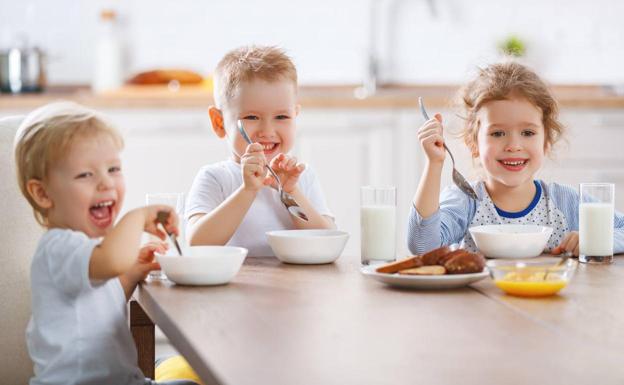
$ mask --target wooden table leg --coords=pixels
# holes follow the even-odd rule
[[[136,300],[131,299],[129,304],[130,312],[130,328],[134,339],[138,354],[138,365],[146,377],[154,379],[155,365],[155,325]]]

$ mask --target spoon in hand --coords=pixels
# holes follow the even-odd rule
[[[453,166],[452,175],[453,182],[458,186],[460,190],[470,197],[475,200],[480,200],[476,193],[472,187],[467,181],[462,174],[457,171],[454,158],[446,143],[442,143],[444,147],[449,154],[451,158]],[[430,119],[425,109],[422,97],[419,97],[418,99],[421,112],[425,120],[430,120]]]
[[[275,179],[277,183],[278,187],[278,192],[280,196],[281,201],[285,206],[290,214],[299,219],[306,221],[308,221],[308,217],[303,211],[292,195],[283,190],[282,184],[277,174],[273,171],[269,165],[265,166]],[[238,131],[248,144],[252,144],[253,143],[246,132],[244,128],[241,120],[237,120],[237,125]]]
[[[174,244],[180,256],[182,256],[182,252],[180,247],[177,241],[177,238],[175,234],[167,231],[165,226],[169,218],[169,212],[163,211],[159,211],[157,214],[157,222],[161,224],[165,231],[168,235]]]

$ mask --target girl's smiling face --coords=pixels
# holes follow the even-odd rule
[[[486,185],[490,191],[495,190],[499,187],[509,188],[526,187],[533,183],[534,175],[543,165],[546,147],[545,132],[542,120],[542,111],[524,98],[511,96],[509,99],[492,101],[485,104],[477,113],[479,128],[477,136],[478,156],[486,172]]]

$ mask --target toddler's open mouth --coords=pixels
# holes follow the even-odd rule
[[[89,208],[90,217],[93,222],[97,227],[104,228],[110,226],[113,220],[113,209],[115,205],[115,200],[107,200],[105,201],[101,201],[97,203]]]
[[[504,167],[506,170],[513,171],[519,171],[523,169],[528,163],[529,159],[514,158],[512,159],[502,159],[497,161],[502,165],[503,169]]]

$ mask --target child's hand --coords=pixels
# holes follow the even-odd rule
[[[161,268],[158,262],[154,261],[155,253],[163,254],[167,251],[168,247],[167,243],[161,242],[149,242],[142,247],[139,252],[139,255],[136,262],[130,270],[130,274],[132,274],[132,279],[136,282],[138,282],[145,279],[148,273],[153,270],[158,270]]]
[[[418,131],[418,138],[425,153],[430,162],[439,163],[443,163],[445,158],[445,148],[443,147],[444,141],[443,135],[442,117],[440,114],[436,114],[434,119],[431,119],[424,123],[422,127]]]
[[[573,256],[579,256],[579,233],[576,231],[572,231],[565,236],[560,245],[552,249],[551,253],[557,255],[566,252],[573,252]]]
[[[145,217],[144,230],[145,231],[158,237],[163,240],[166,239],[168,233],[172,233],[179,236],[178,217],[175,211],[171,206],[163,205],[150,205],[142,208]],[[157,216],[159,212],[165,212],[169,214],[165,225],[164,226],[167,233],[163,231],[157,220]]]
[[[248,190],[257,191],[266,185],[267,175],[266,177],[267,172],[265,168],[266,164],[267,164],[262,145],[258,143],[249,144],[241,159],[241,164],[243,179],[243,187]]]
[[[301,163],[298,163],[296,158],[291,156],[280,153],[272,160],[270,166],[279,177],[283,187],[283,190],[288,193],[292,193],[296,186],[300,175],[305,170],[305,165]],[[270,175],[270,182],[274,185],[278,182]]]

